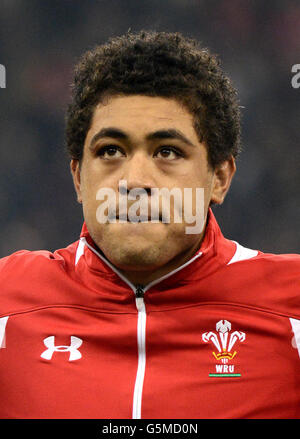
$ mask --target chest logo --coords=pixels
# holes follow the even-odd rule
[[[216,323],[216,332],[209,331],[202,334],[202,338],[203,342],[207,343],[211,341],[216,349],[217,350],[211,353],[218,362],[215,366],[215,373],[208,374],[211,377],[238,377],[242,375],[239,373],[235,373],[235,365],[231,364],[233,360],[237,354],[237,351],[233,349],[237,342],[244,342],[246,338],[246,333],[239,331],[235,331],[231,332],[231,323],[226,320],[221,320]]]
[[[44,344],[47,348],[41,355],[42,358],[47,360],[51,360],[54,352],[69,352],[69,361],[74,361],[80,359],[82,356],[78,349],[82,344],[83,342],[81,339],[75,336],[71,336],[71,342],[69,346],[63,345],[59,346],[55,346],[55,336],[49,336],[43,340]]]

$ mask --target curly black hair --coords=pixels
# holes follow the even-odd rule
[[[66,115],[66,146],[71,158],[81,161],[83,154],[83,147],[95,107],[104,97],[116,95],[141,95],[174,98],[183,105],[193,115],[194,127],[200,141],[205,141],[208,148],[209,163],[214,167],[233,156],[236,157],[240,151],[240,112],[236,92],[229,79],[221,69],[219,59],[208,50],[201,47],[200,43],[179,33],[144,31],[133,33],[129,31],[125,35],[112,38],[105,44],[96,46],[93,50],[87,51],[81,58],[75,68],[74,82],[72,86],[72,101],[68,107]]]

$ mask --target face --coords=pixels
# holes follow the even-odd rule
[[[199,141],[193,126],[193,116],[175,99],[137,95],[138,96],[115,96],[100,104],[95,109],[89,131],[86,136],[81,167],[76,159],[71,161],[71,168],[78,199],[82,204],[85,222],[92,238],[107,258],[118,268],[127,272],[146,274],[149,271],[163,270],[179,263],[198,249],[204,232],[186,234],[186,227],[192,227],[191,222],[186,222],[184,213],[182,222],[174,222],[174,205],[170,212],[170,222],[145,222],[133,223],[129,221],[122,223],[118,220],[114,222],[100,223],[97,218],[97,210],[102,201],[97,200],[97,192],[102,188],[111,188],[118,196],[120,180],[126,181],[128,191],[137,188],[144,189],[149,207],[152,199],[151,190],[155,188],[178,188],[183,194],[184,188],[191,188],[193,196],[193,214],[195,212],[196,188],[204,188],[204,216],[206,216],[210,202],[222,203],[234,172],[234,163],[232,159],[214,170],[209,166],[206,145]]]

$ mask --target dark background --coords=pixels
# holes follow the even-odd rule
[[[215,213],[225,235],[248,247],[270,252],[300,253],[300,199],[299,195],[300,177],[300,89],[291,88],[292,65],[300,63],[300,0],[122,0],[0,0],[0,63],[6,66],[7,89],[0,89],[0,257],[21,249],[54,249],[63,247],[78,238],[82,223],[81,205],[77,204],[69,170],[68,158],[64,150],[64,112],[68,102],[73,65],[84,51],[114,36],[124,33],[130,28],[133,32],[142,29],[168,31],[179,31],[190,37],[194,37],[220,56],[224,68],[238,89],[243,110],[243,152],[238,162],[238,171],[224,205],[216,208]]]

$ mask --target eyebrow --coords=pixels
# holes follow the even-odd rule
[[[151,140],[170,139],[175,139],[183,142],[187,144],[187,145],[194,146],[194,144],[182,133],[178,130],[174,129],[162,129],[149,134],[146,137],[147,140]]]
[[[175,139],[183,142],[191,146],[195,146],[182,132],[176,129],[163,129],[150,133],[146,136],[146,140],[152,140],[171,139]],[[108,137],[120,140],[129,140],[129,136],[123,131],[117,128],[110,127],[108,128],[102,128],[99,132],[95,134],[91,140],[90,145],[90,149],[94,149],[93,148],[96,142],[100,139],[104,138],[108,138]]]

